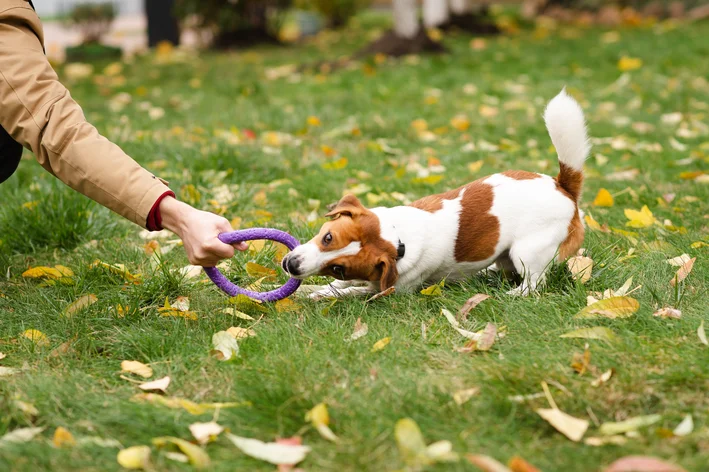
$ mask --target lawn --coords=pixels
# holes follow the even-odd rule
[[[315,302],[294,296],[291,304],[257,306],[231,301],[201,275],[190,278],[178,273],[188,262],[172,236],[150,243],[138,229],[58,183],[27,155],[17,175],[0,187],[0,350],[5,374],[0,379],[0,436],[21,427],[45,427],[32,441],[0,444],[0,470],[117,471],[118,444],[98,444],[94,438],[114,439],[124,447],[152,444],[153,438],[167,436],[191,440],[190,424],[215,420],[236,435],[266,441],[298,435],[312,450],[301,465],[307,471],[399,471],[405,467],[393,433],[398,419],[411,418],[420,426],[427,443],[447,439],[457,453],[487,454],[505,463],[517,454],[544,471],[597,471],[619,457],[634,454],[659,456],[690,471],[705,471],[709,462],[709,351],[696,334],[702,319],[709,326],[709,184],[709,82],[709,24],[688,26],[664,25],[613,32],[572,28],[542,29],[471,43],[468,36],[445,37],[450,55],[366,61],[344,69],[295,72],[283,66],[336,58],[355,50],[377,32],[364,25],[344,33],[325,33],[305,45],[234,53],[185,55],[168,49],[118,65],[96,64],[88,78],[60,66],[59,73],[94,124],[138,161],[168,181],[179,196],[201,208],[222,213],[237,226],[276,226],[306,241],[317,231],[327,206],[351,189],[368,205],[394,205],[457,186],[488,174],[515,168],[556,174],[556,157],[540,116],[546,102],[564,87],[582,103],[594,141],[581,208],[610,231],[588,229],[584,248],[595,263],[591,279],[582,285],[561,265],[540,294],[525,299],[506,296],[509,286],[497,277],[480,275],[462,284],[445,285],[439,295],[396,294],[368,303],[358,299]],[[617,439],[622,445],[595,446],[567,439],[535,412],[550,405],[541,393],[544,381],[560,410],[591,423],[585,437],[600,437],[599,424],[658,414],[657,421]],[[191,412],[135,399],[141,377],[120,371],[124,359],[150,364],[154,379],[171,376],[166,396],[202,403],[239,402],[239,406]],[[574,319],[591,293],[620,288],[631,276],[639,309],[627,318]],[[477,292],[491,296],[471,311],[462,328],[476,332],[493,322],[504,335],[486,352],[458,352],[467,341],[441,316],[441,307],[455,312]],[[222,435],[204,447],[214,470],[273,470],[275,466],[247,457]],[[257,335],[239,340],[239,358],[225,363],[210,355],[213,334],[231,327],[251,328]],[[275,268],[274,250],[256,248],[233,259],[227,272],[245,285],[257,279],[247,261]],[[325,402],[338,443],[327,441],[305,419],[306,411]],[[74,276],[49,281],[21,276],[30,266],[68,266]],[[577,328],[607,326],[616,334],[612,341],[559,337]],[[674,289],[670,283],[678,268],[665,261],[684,254],[697,258],[692,273]],[[152,445],[151,462],[156,470],[190,470]],[[630,228],[624,209],[639,210],[646,204],[652,215],[648,227]],[[58,427],[67,428],[77,443],[56,448],[51,442]],[[430,466],[430,470],[478,470],[463,460]],[[671,433],[687,414],[693,416],[694,430],[683,437]],[[681,309],[681,319],[654,317],[654,311],[667,305]],[[157,309],[188,296],[190,313]],[[613,196],[612,207],[592,204],[601,187]],[[369,332],[355,341],[347,341],[359,318]],[[590,366],[571,367],[588,342]],[[77,310],[66,308],[89,294],[96,302]],[[612,368],[612,378],[596,387],[591,383]],[[127,273],[91,263],[124,264]],[[373,353],[373,344],[386,337],[390,344]],[[465,403],[456,392],[476,392]],[[254,319],[239,318],[238,309]]]

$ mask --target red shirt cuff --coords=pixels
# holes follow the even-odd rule
[[[162,230],[162,220],[159,207],[160,204],[163,199],[169,196],[175,198],[175,194],[172,190],[168,190],[159,197],[155,202],[150,211],[146,221],[146,228],[150,231],[158,231]]]

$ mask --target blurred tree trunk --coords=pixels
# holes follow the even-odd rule
[[[427,28],[437,28],[449,22],[450,18],[449,13],[449,6],[447,0],[423,0],[423,16],[424,26]]]
[[[174,4],[174,0],[144,0],[144,8],[147,19],[148,41],[148,46],[152,48],[162,41],[167,41],[175,45],[179,45],[180,39],[179,27],[177,19],[173,12]]]
[[[427,52],[434,53],[441,53],[447,51],[442,45],[429,37],[419,20],[417,4],[417,0],[392,0],[394,25],[393,30],[386,32],[378,39],[357,53],[354,57],[360,57],[375,54],[382,54],[396,57],[411,54],[415,54]]]

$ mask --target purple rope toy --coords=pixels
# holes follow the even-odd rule
[[[266,292],[256,292],[244,289],[236,285],[230,281],[215,267],[204,267],[205,272],[215,285],[230,296],[234,296],[242,294],[250,298],[267,302],[272,302],[286,298],[295,292],[301,284],[301,280],[290,278],[286,284],[274,290]],[[288,233],[279,230],[268,228],[252,228],[245,230],[241,230],[225,233],[221,233],[218,237],[221,241],[227,244],[232,244],[240,242],[256,240],[269,240],[278,242],[283,244],[291,250],[300,245],[299,241]]]

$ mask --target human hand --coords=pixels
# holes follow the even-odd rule
[[[159,206],[163,227],[177,234],[182,239],[190,264],[206,267],[214,267],[220,260],[233,257],[236,249],[244,251],[249,247],[243,241],[233,246],[222,242],[217,237],[220,233],[233,231],[231,225],[227,219],[212,213],[198,210],[185,203],[179,201],[171,197],[166,197],[161,201]]]

